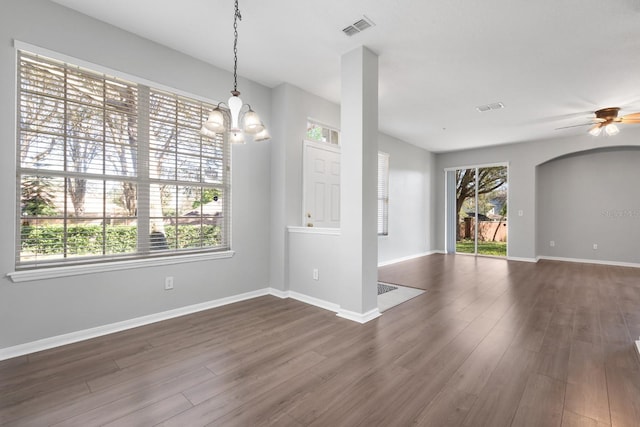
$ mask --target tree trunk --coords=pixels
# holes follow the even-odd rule
[[[456,241],[459,241],[461,237],[459,228],[460,220],[460,211],[465,201],[470,195],[470,183],[474,182],[475,176],[475,170],[467,169],[462,176],[457,177],[456,202]]]
[[[129,182],[123,182],[122,184],[123,190],[123,194],[124,204],[129,216],[136,216],[136,207],[137,209],[136,200],[137,200],[136,187],[133,183]]]
[[[496,237],[501,225],[504,218],[504,216],[501,216],[497,226],[495,230],[494,234],[491,240],[495,242]]]
[[[71,197],[72,202],[74,209],[74,216],[79,217],[83,216],[85,212],[85,197],[87,188],[86,185],[87,184],[86,179],[78,178],[67,178],[68,193]]]

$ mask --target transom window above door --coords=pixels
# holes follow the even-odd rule
[[[310,118],[307,122],[307,128],[306,139],[311,141],[328,143],[335,145],[340,145],[340,134],[339,130],[330,127],[315,121]]]

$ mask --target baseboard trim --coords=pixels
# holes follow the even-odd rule
[[[339,304],[335,304],[318,298],[313,297],[294,291],[284,291],[277,289],[273,288],[269,288],[269,293],[274,296],[284,299],[289,298],[333,312],[338,312],[340,308]]]
[[[542,260],[547,260],[568,262],[579,263],[591,264],[606,265],[615,266],[636,268],[640,268],[640,263],[620,262],[603,260],[581,259],[560,257],[544,256],[538,256],[537,259]]]
[[[380,267],[392,264],[417,258],[438,253],[443,253],[442,251],[438,251],[434,250],[435,251],[430,251],[416,254],[398,258],[381,262],[378,263],[378,267]]]
[[[535,258],[519,257],[510,257],[509,255],[506,259],[509,261],[523,262],[536,263],[539,261],[539,257]]]
[[[290,298],[336,313],[340,317],[360,323],[365,323],[381,315],[377,308],[363,314],[341,309],[339,305],[330,302],[293,291],[284,291],[274,288],[264,288],[258,290],[166,311],[78,331],[73,332],[0,349],[0,361],[9,359],[106,335],[174,318],[191,314],[210,309],[267,295],[271,295],[281,298]]]
[[[268,293],[271,295],[284,299],[289,297],[289,292],[291,291],[285,291],[270,287],[272,288],[268,288]]]
[[[364,313],[360,313],[347,310],[341,309],[337,312],[337,316],[345,319],[357,322],[363,324],[368,322],[382,315],[377,308],[376,308]]]
[[[289,291],[289,297],[296,300],[330,311],[338,313],[341,307],[337,304],[336,304],[320,299],[316,298],[303,294],[293,291]]]
[[[377,308],[376,308],[365,313],[359,313],[347,310],[341,309],[339,305],[328,301],[313,297],[294,291],[284,291],[273,288],[269,288],[269,293],[280,298],[291,298],[307,304],[311,305],[330,311],[335,312],[338,317],[357,322],[363,324],[382,315]]]
[[[246,300],[270,294],[270,289],[266,288],[258,290],[183,307],[114,323],[42,339],[23,344],[5,348],[0,350],[0,361],[86,340],[166,320]]]

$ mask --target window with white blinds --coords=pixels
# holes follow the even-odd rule
[[[187,252],[228,250],[230,246],[230,152],[228,140],[222,133],[210,138],[200,134],[199,130],[212,105],[33,54],[21,51],[18,55],[18,143],[17,176],[19,218],[16,257],[16,268],[31,268],[121,259],[180,254]]]
[[[389,153],[378,152],[378,198],[377,227],[378,235],[388,235],[388,217],[389,195]]]

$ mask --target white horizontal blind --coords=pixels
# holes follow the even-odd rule
[[[198,131],[205,116],[213,106],[61,62],[20,51],[18,63],[18,144],[17,175],[19,218],[16,254],[16,268],[30,268],[162,255],[195,250],[229,249],[229,149],[225,138],[221,134],[212,139],[201,136]]]
[[[389,193],[389,153],[378,152],[378,186],[377,195],[378,193],[377,229],[378,235],[388,235],[388,215]]]
[[[153,251],[210,248],[229,249],[229,240],[229,146],[221,133],[214,138],[203,137],[199,131],[206,116],[213,106],[172,94],[151,89],[149,93],[149,141],[148,152],[150,237],[149,249]],[[160,233],[175,237],[164,242]]]

